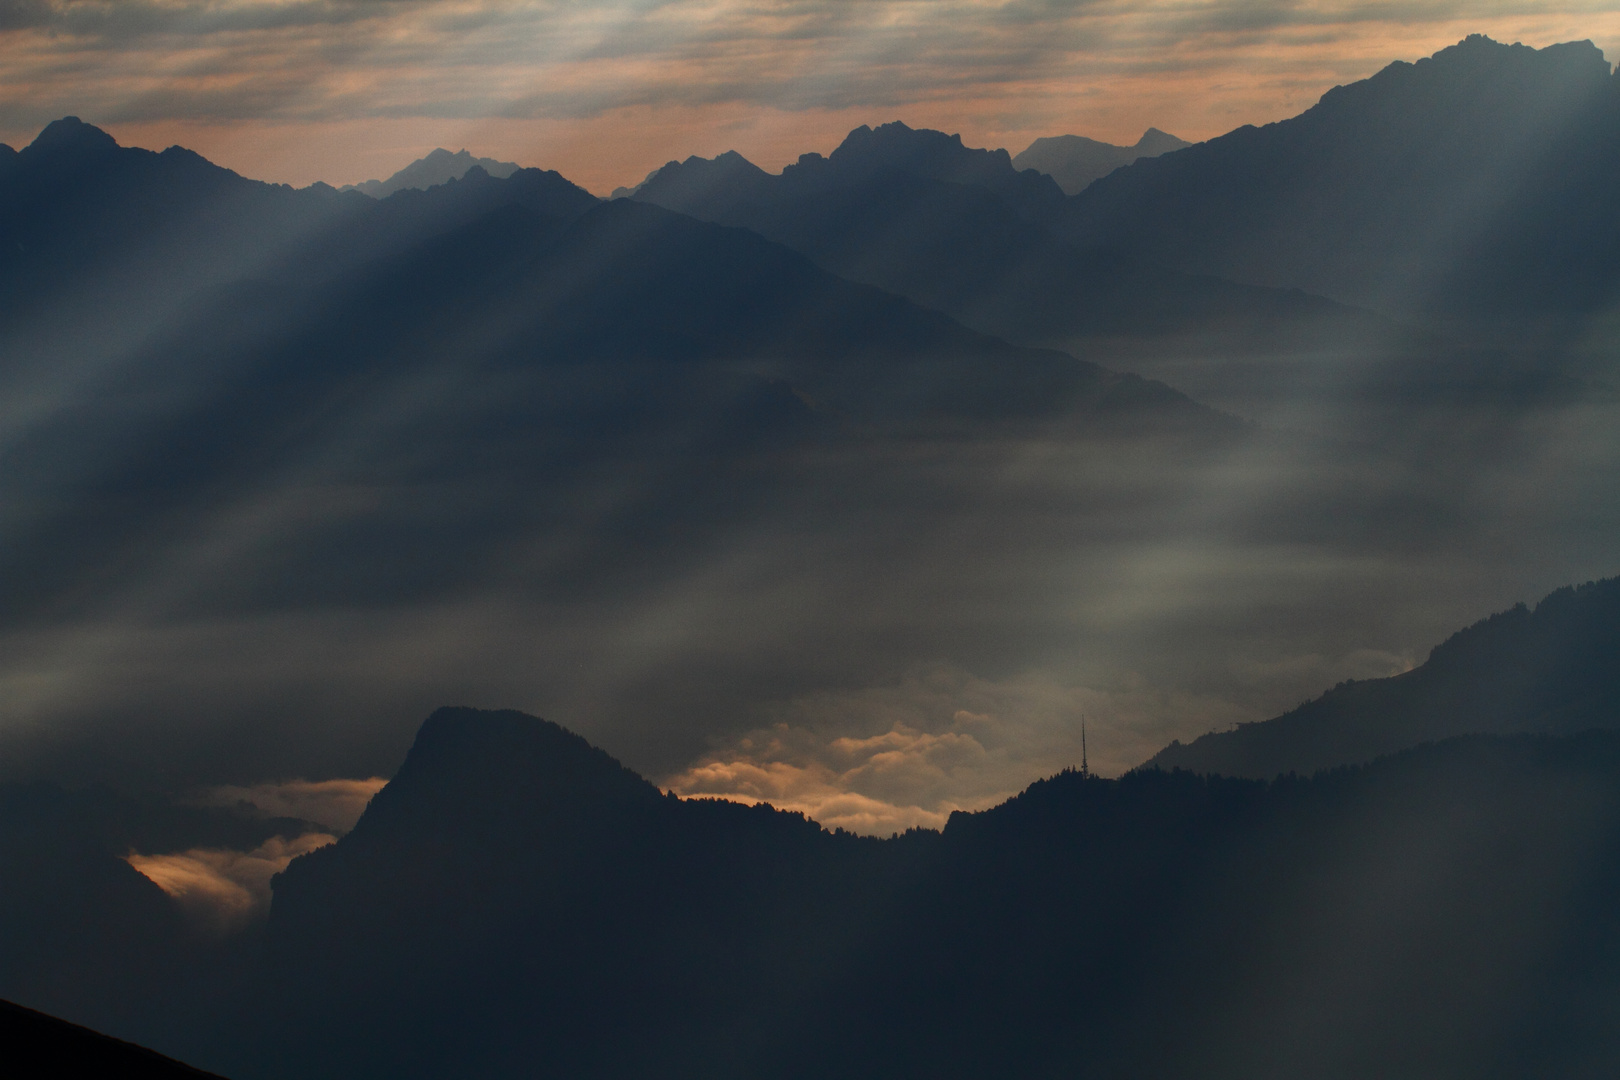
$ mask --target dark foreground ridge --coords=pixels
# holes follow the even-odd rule
[[[220,1080],[215,1074],[203,1072],[138,1045],[125,1042],[6,1001],[0,1001],[0,1046],[4,1047],[5,1074],[12,1080],[42,1080],[73,1075],[128,1080]]]
[[[1146,769],[1114,780],[1065,771],[987,812],[953,814],[944,830],[879,839],[834,832],[775,808],[668,796],[575,734],[522,713],[443,708],[427,720],[400,771],[342,841],[297,858],[278,878],[268,927],[210,952],[124,915],[123,937],[167,942],[168,972],[145,953],[77,952],[70,982],[50,963],[25,995],[17,941],[42,934],[16,914],[0,925],[0,993],[32,1002],[54,992],[57,1010],[243,1080],[250,1078],[639,1077],[741,1078],[1067,1076],[1187,1078],[1613,1076],[1620,1046],[1620,733],[1465,737],[1418,747],[1367,766],[1266,783]],[[0,893],[54,888],[55,872],[8,881]]]
[[[1150,760],[1147,766],[1240,776],[1266,777],[1365,762],[1421,743],[1473,732],[1570,734],[1594,728],[1620,728],[1620,577],[1551,592],[1533,610],[1522,603],[1457,633],[1435,648],[1423,666],[1393,678],[1343,682],[1318,698],[1276,718],[1201,737],[1190,744],[1173,743]]]

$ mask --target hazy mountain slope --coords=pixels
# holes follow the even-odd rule
[[[94,305],[109,307],[113,317],[182,292],[254,272],[278,250],[340,220],[362,196],[341,196],[325,186],[298,191],[248,180],[177,146],[159,153],[120,146],[107,134],[72,117],[51,123],[0,175],[0,319],[17,320],[69,301],[82,311]]]
[[[91,407],[99,419],[88,429],[76,409],[44,421],[12,448],[7,478],[13,509],[5,579],[9,619],[45,618],[143,571],[153,537],[186,535],[230,508],[308,487],[368,490],[364,512],[342,506],[306,518],[272,550],[189,588],[196,604],[398,602],[506,572],[482,553],[565,526],[573,500],[590,500],[604,469],[658,470],[665,480],[625,492],[631,503],[610,517],[587,517],[594,560],[680,521],[717,523],[771,488],[766,476],[781,453],[812,438],[877,437],[1046,423],[1107,437],[1230,437],[1238,426],[1161,385],[1107,371],[1062,354],[1011,347],[873,288],[849,284],[757,236],[623,201],[598,204],[569,223],[514,202],[312,292],[287,281],[251,282],[220,292],[202,315],[153,341],[120,370]],[[380,212],[437,198],[448,186],[386,199]],[[450,482],[460,486],[454,501],[425,496]]]
[[[42,1080],[66,1075],[115,1076],[132,1080],[208,1080],[214,1076],[141,1047],[5,1001],[0,1001],[0,1043],[5,1049],[8,1075],[18,1080]]]
[[[1065,773],[983,814],[953,816],[944,832],[875,840],[828,834],[797,817],[758,807],[669,799],[563,729],[517,714],[443,710],[428,721],[400,772],[346,839],[295,861],[276,883],[261,1034],[237,1051],[240,1075],[437,1076],[452,1068],[487,1075],[776,1077],[1058,1075],[1084,1068],[1115,1076],[1253,1077],[1402,1075],[1513,1076],[1536,1066],[1596,1077],[1620,1059],[1612,1024],[1620,925],[1605,897],[1620,880],[1620,736],[1454,741],[1356,770],[1269,785],[1145,771],[1112,782]]]
[[[506,178],[521,168],[515,163],[473,156],[465,149],[452,153],[442,148],[437,148],[426,156],[411,163],[384,180],[369,180],[355,185],[344,185],[340,190],[357,190],[374,198],[384,198],[401,189],[427,189],[462,177],[474,166],[481,168],[489,175],[498,178]]]
[[[1617,278],[1615,192],[1606,179],[1614,173],[1620,101],[1608,64],[1589,41],[1537,49],[1503,45],[1477,35],[1415,64],[1396,62],[1363,82],[1335,88],[1301,116],[1259,128],[1245,127],[1177,154],[1137,162],[1088,188],[1067,207],[1063,234],[1075,244],[1121,251],[1182,269],[1276,287],[1292,287],[1389,312],[1494,315],[1506,310],[1584,308],[1605,301]]]
[[[1154,128],[1149,128],[1134,146],[1119,146],[1076,135],[1067,135],[1039,138],[1011,160],[1015,169],[1034,169],[1052,177],[1067,195],[1076,195],[1094,181],[1118,168],[1145,157],[1155,157],[1193,144]]]
[[[1620,578],[1554,591],[1531,610],[1523,605],[1487,618],[1437,645],[1423,665],[1395,678],[1346,683],[1280,717],[1201,737],[1190,744],[1175,743],[1151,759],[1147,765],[1229,775],[1266,777],[1362,762],[1424,742],[1472,732],[1545,732],[1566,734],[1596,727],[1620,726],[1620,584]]]
[[[1062,195],[1050,177],[1014,169],[1005,153],[963,149],[958,139],[890,123],[876,130],[858,129],[830,156],[806,155],[773,177],[734,153],[668,165],[639,188],[633,197],[707,220],[746,227],[803,253],[834,273],[896,292],[988,333],[1025,343],[1058,344],[1091,335],[1133,333],[1153,335],[1314,319],[1350,319],[1351,313],[1315,298],[1167,271],[1115,254],[1082,251],[1053,239],[1045,223],[1063,207]]]
[[[357,266],[464,223],[500,205],[517,204],[564,218],[584,211],[598,200],[554,173],[525,169],[498,184],[480,169],[456,184],[429,192],[409,191],[381,203],[319,185],[301,190],[245,179],[177,146],[158,153],[119,146],[105,132],[71,117],[52,123],[0,173],[0,318],[45,335],[59,328],[51,319],[99,320],[110,325],[142,323],[154,308],[166,313],[185,310],[199,292],[240,279],[288,278],[307,288],[336,279]]]

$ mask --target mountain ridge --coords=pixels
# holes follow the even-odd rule
[[[879,287],[950,315],[970,327],[1017,343],[1079,350],[1087,339],[1127,333],[1155,335],[1316,322],[1359,323],[1365,315],[1305,293],[1256,288],[1161,268],[1116,252],[1077,249],[1055,237],[1049,226],[1064,213],[1065,198],[1053,179],[1032,170],[1016,171],[1005,151],[971,150],[959,138],[896,123],[856,130],[828,157],[810,153],[772,176],[735,153],[668,164],[643,183],[631,198],[725,225],[745,227],[800,252],[840,276]]]
[[[1568,734],[1591,727],[1620,727],[1620,677],[1608,668],[1620,651],[1620,577],[1554,590],[1532,608],[1522,604],[1479,621],[1435,646],[1424,664],[1388,679],[1345,682],[1279,717],[1201,736],[1187,745],[1176,741],[1147,761],[1144,766],[1253,777],[1301,773],[1361,763],[1425,742],[1468,733],[1534,731]]]

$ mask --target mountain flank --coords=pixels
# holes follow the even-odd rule
[[[1342,683],[1316,699],[1274,719],[1203,736],[1186,745],[1176,741],[1148,761],[1147,767],[1258,777],[1300,773],[1367,761],[1426,742],[1473,732],[1570,734],[1588,729],[1620,726],[1620,577],[1553,591],[1532,609],[1522,604],[1474,624],[1434,648],[1424,665],[1392,678]]]
[[[1060,233],[1079,246],[1119,251],[1179,269],[1279,288],[1290,287],[1391,314],[1446,319],[1489,319],[1587,311],[1609,302],[1620,279],[1620,196],[1610,181],[1620,163],[1620,86],[1601,52],[1588,40],[1532,49],[1474,35],[1417,63],[1394,62],[1367,80],[1334,88],[1298,117],[1256,128],[1249,126],[1175,153],[1137,161],[1092,184],[1068,203]]]

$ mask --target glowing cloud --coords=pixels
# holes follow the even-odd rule
[[[271,895],[270,880],[296,857],[334,842],[336,837],[325,833],[308,833],[294,839],[276,837],[250,852],[215,849],[195,849],[173,854],[150,855],[132,854],[126,857],[131,866],[157,884],[205,927],[216,933],[232,933],[267,913]]]

